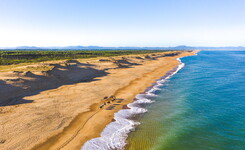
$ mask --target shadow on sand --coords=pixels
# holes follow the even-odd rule
[[[81,63],[75,60],[72,60],[67,63],[71,63],[64,66],[63,66],[59,64],[50,64],[54,66],[53,70],[47,71],[42,73],[45,75],[36,75],[29,71],[24,74],[24,77],[28,77],[32,78],[32,80],[28,80],[22,77],[23,78],[20,77],[16,79],[12,79],[8,80],[18,84],[18,86],[7,84],[5,80],[0,80],[0,107],[3,106],[8,106],[29,103],[34,102],[31,100],[25,100],[24,97],[26,96],[30,96],[38,94],[43,91],[46,90],[55,89],[63,85],[67,85],[76,83],[96,81],[101,79],[96,79],[94,78],[105,76],[109,73],[103,70],[99,70],[92,68],[91,69],[92,64]]]

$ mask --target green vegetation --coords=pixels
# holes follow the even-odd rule
[[[159,52],[163,52],[164,51],[156,50],[116,50],[96,51],[84,51],[80,50],[74,51],[64,51],[66,50],[58,51],[51,51],[37,50],[33,51],[25,50],[3,50],[1,51],[0,52],[0,65],[7,65],[23,63],[38,62],[46,61],[51,60],[75,59],[89,58],[100,57],[119,56],[122,55],[139,54],[143,54]]]

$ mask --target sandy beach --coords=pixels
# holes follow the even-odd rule
[[[18,68],[18,71],[12,71],[0,72],[0,149],[7,150],[25,149],[42,150],[54,150],[58,149],[67,150],[79,150],[85,142],[95,137],[99,137],[106,125],[113,121],[114,113],[117,112],[127,104],[132,102],[137,94],[144,92],[146,88],[152,85],[155,81],[163,76],[171,70],[179,65],[177,58],[194,55],[197,51],[185,51],[177,52],[175,51],[152,54],[130,55],[125,56],[72,61],[62,61],[52,64],[48,62],[40,66],[47,66],[52,68],[45,71],[28,71],[28,68]],[[115,95],[117,100],[107,105],[101,109],[99,107],[103,98],[111,95]]]

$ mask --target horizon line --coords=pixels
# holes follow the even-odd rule
[[[23,47],[30,48],[57,48],[74,47],[85,47],[83,48],[90,47],[107,48],[125,48],[129,47],[138,48],[169,48],[186,47],[208,47],[219,48],[221,47],[226,48],[230,47],[245,48],[245,46],[193,46],[185,45],[169,46],[107,46],[91,45],[86,46],[80,45],[75,45],[59,46],[35,46],[31,45],[33,46],[21,45],[23,46],[0,46],[0,48],[19,48]]]

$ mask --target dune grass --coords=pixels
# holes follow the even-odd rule
[[[164,51],[156,50],[117,50],[97,51],[86,51],[82,50],[70,51],[65,50],[55,51],[35,50],[29,51],[31,50],[1,50],[0,53],[0,65],[8,65],[24,63],[30,63],[47,61],[54,60],[76,59],[92,58],[99,57],[120,56],[120,55],[141,54],[142,54],[162,52]]]

